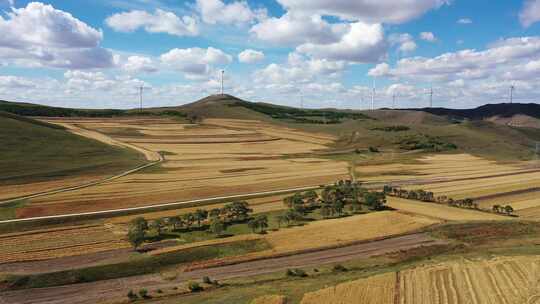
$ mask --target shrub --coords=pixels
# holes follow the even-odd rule
[[[138,299],[137,293],[136,295],[133,291],[134,290],[130,290],[127,295],[127,296],[130,301],[134,301]]]
[[[347,268],[340,264],[336,264],[338,265],[334,265],[333,270],[335,272],[344,272],[348,270]]]
[[[164,292],[160,289],[157,289],[156,292],[160,294]]]
[[[139,296],[142,298],[149,298],[148,293],[148,291],[147,290],[143,288],[144,289],[140,289],[139,292]]]
[[[203,290],[203,289],[200,285],[199,283],[195,282],[189,282],[188,285],[188,289],[192,292],[198,292]]]
[[[204,282],[202,283],[209,284],[214,284],[215,282],[211,280],[212,279],[208,276],[204,276],[202,280]]]
[[[374,153],[378,153],[380,152],[378,148],[370,146],[369,148],[369,152]]]
[[[308,276],[306,272],[304,270],[300,269],[287,269],[286,274],[287,276],[292,277],[306,277]]]

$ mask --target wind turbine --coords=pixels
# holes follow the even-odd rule
[[[433,108],[433,96],[434,92],[433,91],[433,87],[431,83],[429,94],[430,96],[430,106],[428,107]]]
[[[510,87],[510,104],[514,103],[513,102],[513,98],[514,92],[516,88],[514,84],[514,82]]]
[[[225,69],[222,69],[221,72],[221,95],[225,94],[224,93],[224,79]]]
[[[375,86],[375,78],[374,76],[372,86],[371,103],[371,110],[374,110],[375,108],[375,104],[374,106],[375,100],[375,95],[376,91]]]
[[[138,86],[137,88],[139,92],[139,100],[140,112],[144,111],[143,110],[143,92],[145,88],[144,85],[140,85],[142,86]]]

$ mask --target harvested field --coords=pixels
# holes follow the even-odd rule
[[[410,232],[438,223],[440,221],[420,216],[412,216],[391,211],[384,211],[354,216],[337,219],[325,220],[313,222],[303,226],[284,229],[265,235],[265,239],[271,244],[274,252],[286,252],[306,249],[320,247],[342,245],[357,241],[368,240],[373,239]]]
[[[118,233],[101,225],[95,225],[93,226],[79,226],[54,229],[40,230],[22,233],[6,234],[2,235],[2,245],[0,248],[0,263],[8,263],[37,260],[41,260],[99,252],[122,248],[129,248],[130,244]]]
[[[287,300],[285,296],[277,295],[267,295],[269,296],[264,296],[257,298],[250,302],[250,304],[286,304],[287,302]]]
[[[16,212],[19,218],[124,208],[210,197],[265,191],[324,184],[348,177],[348,163],[314,158],[295,158],[290,155],[308,153],[326,149],[325,145],[331,143],[333,138],[326,135],[311,134],[256,121],[238,120],[210,120],[204,125],[190,125],[160,118],[129,118],[125,119],[54,119],[48,121],[73,128],[104,135],[123,145],[135,147],[139,150],[151,153],[164,152],[166,162],[159,167],[150,168],[97,186],[34,199]]]
[[[398,273],[392,272],[368,278],[341,284],[336,286],[305,294],[301,304],[322,303],[350,304],[363,303],[394,304],[426,304],[439,303],[450,304],[467,303],[482,304],[486,303],[495,304],[526,303],[540,292],[539,282],[540,278],[540,260],[538,256],[519,256],[517,257],[501,257],[488,260],[459,260],[435,265],[423,266],[405,270]]]
[[[436,265],[411,269],[400,273],[401,280],[400,285],[400,304],[461,303],[491,303],[495,304],[504,303],[528,303],[529,299],[540,291],[538,283],[540,276],[540,259],[536,256],[526,257],[497,258],[490,260],[475,261],[463,260]]]
[[[340,284],[336,286],[323,289],[318,291],[305,294],[300,304],[355,304],[359,303],[368,304],[394,304],[396,280],[396,273],[387,273],[351,282]]]
[[[494,220],[510,220],[510,217],[504,216],[478,211],[452,207],[446,205],[431,203],[427,203],[416,201],[393,197],[388,197],[388,206],[403,212],[422,215],[428,217],[451,221],[471,221]]]

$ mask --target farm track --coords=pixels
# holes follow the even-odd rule
[[[220,280],[271,273],[294,267],[305,267],[331,263],[344,262],[349,260],[374,256],[396,251],[444,243],[443,241],[434,239],[424,233],[416,233],[387,239],[336,248],[265,259],[229,265],[178,273],[177,278],[173,281],[165,281],[157,274],[129,277],[125,278],[47,288],[4,292],[0,294],[0,300],[7,304],[35,304],[39,303],[58,304],[91,304],[118,299],[123,299],[130,289],[137,290],[142,287],[151,290],[160,288],[164,290],[169,289],[189,280],[199,279],[205,276]]]

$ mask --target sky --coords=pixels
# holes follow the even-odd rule
[[[181,105],[220,91],[222,69],[224,73],[225,92],[250,101],[262,101],[285,105],[310,108],[329,107],[359,109],[370,108],[373,94],[375,107],[429,107],[431,88],[435,107],[470,108],[489,103],[509,102],[511,85],[515,102],[539,102],[540,96],[540,0],[262,0],[258,1],[214,0],[60,0],[36,2],[17,0],[0,0],[0,99],[67,107],[90,108],[135,108],[139,102],[138,87],[142,87],[145,107]]]

